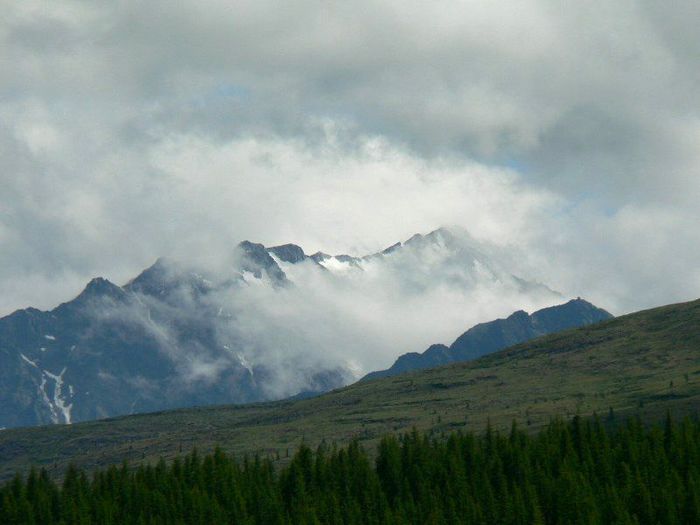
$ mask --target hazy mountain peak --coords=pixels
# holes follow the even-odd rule
[[[381,251],[381,254],[385,254],[383,255],[389,254],[395,251],[401,247],[402,246],[402,242],[398,242]]]
[[[486,247],[476,241],[466,230],[459,228],[452,228],[442,227],[425,234],[416,233],[403,243],[401,247],[416,250],[443,250],[447,253],[471,254],[473,256],[478,255],[485,259],[485,253]]]
[[[81,302],[99,297],[109,297],[115,299],[125,297],[125,292],[122,288],[106,279],[101,277],[97,277],[92,279],[91,279],[81,293],[76,297],[74,301]]]
[[[290,243],[268,248],[268,251],[271,252],[281,260],[290,263],[295,264],[308,258],[300,246]]]
[[[22,415],[15,407],[0,413],[0,426],[54,421],[57,407],[73,403],[73,421],[131,412],[217,402],[240,402],[283,397],[301,391],[317,391],[338,386],[363,370],[376,368],[383,352],[394,358],[393,350],[419,340],[422,348],[483,318],[493,318],[516,309],[540,307],[559,300],[549,289],[513,276],[489,260],[467,236],[442,227],[425,235],[419,234],[370,256],[330,255],[320,252],[307,256],[302,247],[292,243],[269,247],[245,239],[222,261],[204,261],[201,267],[190,261],[160,258],[122,288],[102,278],[93,279],[79,297],[52,311],[0,319],[0,338],[14,341],[5,362],[0,352],[0,375],[22,399],[0,398],[0,405],[24,406]],[[432,361],[449,362],[452,348],[435,344],[425,353],[399,359],[406,370],[429,356]],[[563,320],[544,313],[534,318],[537,328]],[[47,388],[48,402],[38,390],[44,370],[48,371]],[[525,327],[530,318],[522,310],[510,317]],[[571,308],[586,315],[587,302],[573,301]],[[61,381],[64,385],[59,402],[50,397]],[[16,366],[25,373],[17,384]],[[507,267],[496,255],[493,260]]]
[[[165,258],[159,257],[153,264],[144,270],[136,277],[127,283],[124,287],[130,290],[155,295],[163,288],[163,283],[166,278],[168,265]]]
[[[413,235],[410,238],[403,242],[404,245],[411,245],[417,243],[418,243],[424,238],[423,234],[417,233]]]
[[[321,262],[326,259],[327,259],[333,256],[326,253],[319,251],[318,251],[310,256],[313,260],[317,262]]]
[[[449,241],[454,240],[457,236],[453,231],[446,227],[441,227],[426,234],[423,238],[433,241]],[[459,232],[463,235],[467,232]]]
[[[284,272],[270,255],[264,245],[245,240],[237,245],[236,255],[239,271],[251,273],[255,278],[260,279],[267,276],[273,284],[281,285],[288,283]]]
[[[197,295],[204,294],[212,290],[214,283],[199,273],[188,268],[169,258],[160,257],[154,263],[135,278],[125,285],[126,290],[166,300],[176,305],[182,299],[181,292]]]
[[[255,243],[248,240],[243,240],[236,246],[239,248],[247,252],[252,253],[261,252],[265,252],[266,250],[263,244],[259,243]]]

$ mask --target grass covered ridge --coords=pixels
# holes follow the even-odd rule
[[[134,464],[172,458],[196,446],[203,452],[210,452],[217,446],[238,456],[249,454],[285,458],[288,450],[295,450],[303,440],[313,448],[322,441],[342,445],[356,439],[372,448],[387,433],[409,431],[412,427],[429,434],[485,429],[489,420],[493,428],[506,430],[514,419],[523,429],[534,432],[558,416],[607,414],[611,408],[620,417],[638,414],[643,420],[656,421],[669,410],[675,415],[694,414],[700,405],[700,300],[635,313],[595,325],[548,336],[473,361],[395,377],[359,383],[313,399],[234,406],[200,408],[141,415],[73,425],[8,430],[0,432],[0,480],[35,465],[46,467],[53,476],[59,474],[70,462],[89,470],[127,460]]]

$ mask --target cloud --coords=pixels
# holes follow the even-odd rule
[[[460,247],[463,240],[452,243],[403,248],[387,257],[362,262],[362,267],[339,272],[323,270],[309,260],[296,264],[280,263],[293,285],[279,288],[256,284],[214,294],[208,300],[232,316],[219,323],[220,337],[241,350],[250,364],[272,367],[280,376],[286,370],[303,369],[327,369],[340,366],[361,373],[389,366],[398,355],[410,351],[422,351],[435,342],[450,343],[468,327],[480,322],[507,315],[520,308],[533,310],[562,301],[561,297],[541,288],[524,290],[506,278],[507,273],[492,275],[490,271],[499,271],[497,262],[493,266],[481,250],[488,252],[489,246],[477,246],[479,251],[473,252]],[[294,378],[279,379],[279,388],[288,388]],[[483,267],[472,261],[473,253],[484,263]]]
[[[571,295],[584,296],[618,314],[669,303],[697,299],[700,294],[700,268],[698,264],[700,234],[697,215],[694,211],[651,204],[625,206],[610,214],[590,206],[579,206],[561,214],[557,220],[541,226],[537,254],[529,260],[532,275],[547,279],[547,283],[556,289],[565,290]]]
[[[105,322],[118,324],[117,333],[126,338],[135,336],[154,357],[162,356],[175,373],[168,381],[197,392],[226,385],[232,376],[241,380],[238,401],[289,397],[303,391],[314,391],[342,385],[373,370],[388,367],[400,353],[423,350],[436,341],[451,342],[470,325],[508,315],[521,307],[530,311],[565,300],[544,287],[531,284],[526,286],[501,267],[504,262],[495,258],[502,248],[477,241],[458,229],[442,230],[425,237],[414,237],[389,254],[364,259],[342,270],[331,265],[328,270],[310,259],[293,264],[276,259],[285,273],[285,285],[279,286],[281,272],[255,271],[255,265],[237,266],[235,256],[228,258],[233,263],[222,269],[219,258],[196,268],[187,261],[162,260],[132,283],[124,300],[92,301],[85,311],[96,324],[92,325],[95,336],[105,335]]]
[[[214,260],[243,237],[271,244],[296,241],[309,249],[362,253],[443,224],[461,224],[478,237],[513,247],[513,260],[557,289],[594,298],[617,312],[700,295],[697,273],[700,182],[699,38],[693,23],[700,14],[694,1],[659,7],[655,2],[586,3],[567,5],[540,0],[503,5],[483,1],[423,2],[367,1],[344,3],[243,1],[237,2],[65,2],[26,1],[4,7],[0,31],[0,312],[31,304],[47,308],[77,292],[82,282],[99,273],[122,283],[161,254],[182,253]]]
[[[10,216],[9,228],[17,232],[36,231],[36,235],[18,235],[0,256],[19,273],[58,275],[70,271],[86,277],[101,274],[123,283],[159,255],[166,254],[225,265],[237,241],[247,238],[273,245],[293,240],[311,251],[368,253],[385,247],[388,243],[443,224],[467,224],[479,236],[501,244],[526,235],[531,219],[556,198],[548,193],[523,187],[514,171],[471,162],[424,159],[376,137],[357,139],[350,154],[339,140],[334,126],[326,123],[324,140],[311,147],[301,140],[273,138],[248,138],[215,144],[194,135],[172,136],[152,146],[147,153],[147,170],[154,175],[145,181],[138,176],[122,180],[100,175],[86,188],[82,177],[71,179],[58,176],[47,181],[52,187],[44,192],[32,213],[21,207],[22,216]],[[68,297],[59,277],[54,294],[37,304],[44,306]],[[40,256],[26,269],[17,253]]]

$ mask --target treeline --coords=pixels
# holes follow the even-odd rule
[[[555,421],[534,437],[514,427],[510,433],[454,434],[442,439],[432,439],[418,432],[382,439],[373,461],[357,442],[341,449],[321,445],[315,453],[303,445],[285,466],[276,470],[271,460],[255,458],[238,461],[220,451],[201,457],[195,452],[173,462],[135,468],[113,467],[90,476],[70,467],[60,485],[53,482],[45,471],[33,471],[25,478],[18,476],[0,488],[0,524],[264,524],[499,524],[700,524],[700,422],[689,420],[646,428],[637,420],[609,431],[600,421],[575,419],[570,422]]]

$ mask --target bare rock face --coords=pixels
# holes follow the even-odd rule
[[[235,255],[239,263],[230,273],[235,277],[219,280],[183,269],[165,258],[160,260],[122,287],[101,278],[93,279],[76,298],[46,312],[29,308],[0,319],[0,428],[82,421],[128,414],[199,405],[254,402],[277,397],[267,384],[277,381],[275,368],[248,362],[233,329],[221,334],[221,327],[234,321],[217,302],[217,293],[234,294],[248,283],[241,276],[246,273],[270,287],[286,286],[288,282],[284,273],[262,245],[242,242]],[[327,391],[347,383],[354,377],[344,368],[300,365],[297,371],[294,363],[286,363],[286,372],[299,375],[299,388],[288,393]]]
[[[236,254],[238,266],[242,272],[250,272],[255,278],[260,279],[268,278],[274,284],[280,286],[287,284],[287,279],[285,274],[269,253],[268,249],[261,244],[244,241],[238,245]]]
[[[268,251],[275,255],[282,261],[294,264],[301,262],[307,259],[307,257],[301,247],[293,244],[286,244],[269,248]]]

